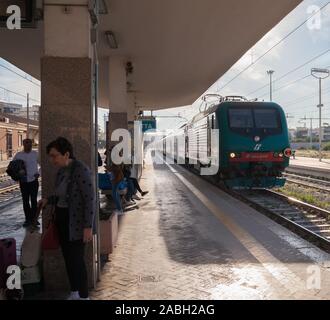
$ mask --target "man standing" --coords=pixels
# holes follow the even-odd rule
[[[33,223],[37,213],[37,199],[39,184],[38,179],[39,175],[38,168],[38,153],[32,150],[32,139],[24,139],[23,142],[24,150],[16,154],[13,160],[23,160],[25,164],[26,172],[26,176],[20,182],[20,188],[22,196],[23,201],[23,205],[25,216],[25,221],[22,227],[27,227]],[[31,199],[31,205],[29,204]],[[40,224],[37,222],[38,226]]]

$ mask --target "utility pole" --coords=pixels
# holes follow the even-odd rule
[[[285,114],[287,120],[288,119],[292,119],[295,117],[293,116],[288,113]]]
[[[313,136],[313,120],[318,120],[318,118],[311,118],[313,117],[307,118],[305,115],[305,117],[300,119],[301,121],[305,121],[309,120],[310,122],[310,135],[309,133],[310,139],[310,147],[312,150]]]
[[[29,93],[27,93],[27,131],[26,136],[28,140],[29,138],[30,125],[29,121],[30,123],[29,118]]]
[[[311,75],[315,78],[319,80],[319,103],[317,107],[319,108],[319,161],[322,161],[322,145],[321,147],[322,141],[322,106],[323,108],[322,100],[322,79],[329,77],[330,73],[330,71],[327,69],[312,68],[311,71]]]
[[[275,71],[273,70],[268,70],[267,73],[270,77],[270,100],[272,103],[272,97],[273,99],[272,95],[273,91],[272,93],[273,89],[272,76]]]
[[[293,116],[288,113],[285,114],[286,118],[287,119],[291,119],[295,117]],[[290,136],[289,137],[291,140]]]

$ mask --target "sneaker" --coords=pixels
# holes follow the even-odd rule
[[[142,197],[149,193],[149,191],[145,191],[141,193],[141,195]]]
[[[135,205],[136,203],[133,201],[131,200],[127,201],[127,199],[124,205],[127,206]]]
[[[81,299],[79,295],[79,292],[77,291],[72,291],[68,297],[67,300],[79,300]]]
[[[140,197],[136,195],[132,195],[132,199],[137,200],[141,200],[141,198]]]

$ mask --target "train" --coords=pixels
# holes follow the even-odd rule
[[[163,137],[158,144],[158,149],[162,150],[163,154],[173,157],[174,161],[189,167],[201,174],[207,176],[215,182],[223,185],[228,188],[235,189],[269,188],[280,187],[285,184],[285,178],[281,175],[288,165],[292,152],[290,147],[287,123],[285,114],[281,106],[273,102],[249,101],[239,96],[220,97],[218,102],[206,108],[173,133]]]

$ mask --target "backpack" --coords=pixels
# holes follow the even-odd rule
[[[26,175],[26,171],[25,164],[23,160],[14,160],[10,162],[7,168],[6,173],[15,181],[19,181],[23,179]]]

